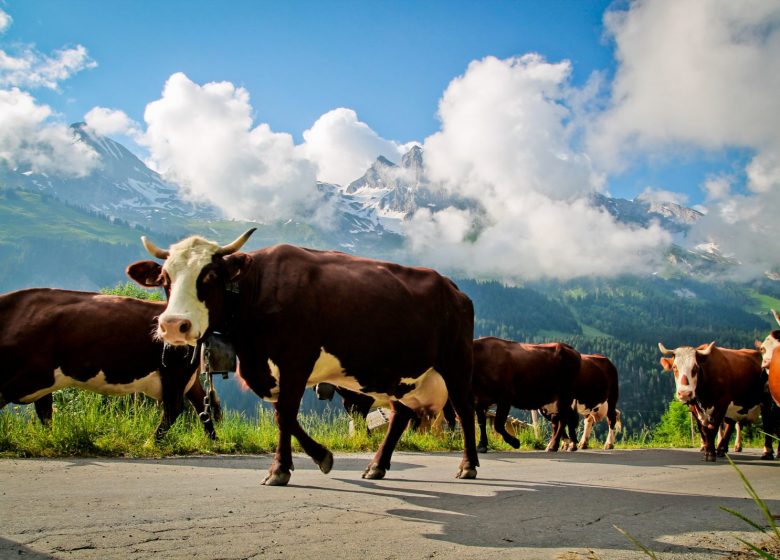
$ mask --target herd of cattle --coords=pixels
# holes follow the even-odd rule
[[[142,237],[147,252],[164,263],[150,260],[130,264],[126,273],[143,287],[163,287],[168,303],[56,289],[30,289],[0,295],[0,404],[33,402],[41,422],[52,419],[52,392],[70,386],[110,394],[143,393],[163,402],[163,414],[155,435],[161,438],[182,411],[184,395],[201,415],[207,435],[215,437],[199,377],[200,358],[193,349],[215,331],[230,340],[238,359],[237,373],[258,396],[274,403],[279,433],[278,447],[264,485],[287,485],[292,471],[292,436],[325,474],[333,467],[333,454],[306,433],[296,419],[305,387],[328,383],[355,397],[361,408],[385,402],[392,410],[385,438],[362,476],[374,479],[385,477],[395,445],[411,420],[431,416],[449,406],[461,420],[464,448],[457,478],[475,478],[479,464],[478,451],[487,451],[486,410],[495,404],[495,428],[508,444],[517,449],[520,442],[503,428],[511,407],[540,411],[554,426],[547,450],[556,451],[565,437],[573,449],[580,414],[587,419],[579,447],[586,447],[593,424],[606,417],[610,429],[604,448],[613,448],[619,424],[617,370],[605,356],[581,354],[564,343],[527,344],[490,337],[473,340],[474,312],[472,302],[453,282],[431,269],[410,267],[334,252],[279,245],[248,253],[240,252],[253,228],[225,247],[195,236],[163,249]],[[659,343],[663,368],[674,372],[677,399],[688,404],[700,428],[707,461],[726,451],[735,422],[757,419],[760,411],[766,434],[775,432],[772,400],[780,401],[780,329],[772,331],[756,349],[729,350],[712,344],[669,350]],[[715,434],[724,422],[727,432],[715,450]],[[772,442],[768,435],[763,457],[773,458]],[[476,445],[475,411],[481,437]]]

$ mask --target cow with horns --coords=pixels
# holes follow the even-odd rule
[[[465,447],[457,478],[475,478],[478,461],[474,436],[473,405],[470,400],[473,324],[473,304],[450,280],[430,269],[408,267],[336,252],[277,245],[249,253],[238,252],[255,229],[251,229],[224,247],[194,235],[164,250],[143,238],[147,251],[165,262],[141,261],[128,266],[128,275],[144,287],[163,286],[169,295],[168,306],[158,319],[158,336],[170,345],[194,345],[214,330],[228,334],[234,345],[239,362],[239,374],[257,395],[274,403],[279,431],[278,447],[264,485],[287,485],[293,468],[291,442],[293,435],[324,474],[332,470],[332,453],[309,436],[296,420],[305,387],[325,382],[391,401],[393,411],[386,437],[362,476],[376,480],[385,476],[396,443],[414,414],[433,414],[442,408],[449,398],[462,420]]]
[[[185,349],[166,349],[152,334],[157,318],[164,310],[166,304],[104,294],[52,289],[27,289],[0,295],[0,364],[0,408],[9,403],[34,403],[37,415],[46,424],[52,417],[52,393],[60,388],[75,387],[100,393],[117,395],[140,392],[163,402],[163,412],[155,435],[160,439],[182,412],[184,393],[199,414],[205,412],[205,393],[197,375],[197,367]],[[212,439],[216,437],[213,424],[206,414],[204,424],[206,432]]]
[[[776,351],[780,344],[780,330],[774,330],[765,338],[764,342],[756,341],[756,348],[761,352],[762,358],[762,367],[768,372],[769,386],[769,390],[772,398],[777,405],[780,406],[780,352]],[[780,314],[772,308],[771,312],[776,322],[780,325]]]
[[[694,348],[686,345],[669,351],[661,342],[658,347],[663,355],[660,362],[665,371],[673,371],[676,388],[676,399],[689,405],[698,424],[705,448],[705,461],[715,462],[717,455],[724,456],[736,422],[745,420],[756,421],[761,411],[765,434],[771,431],[771,414],[765,386],[765,377],[762,372],[760,353],[751,349],[736,350],[717,347],[713,342]],[[772,438],[767,434],[762,459],[773,459]],[[716,434],[722,422],[726,422],[726,430],[716,450],[715,445]]]

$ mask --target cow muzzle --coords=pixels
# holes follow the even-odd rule
[[[165,317],[161,316],[158,322],[158,333],[163,341],[171,345],[193,345],[197,342],[198,336],[192,329],[192,322],[188,319],[182,317],[172,316]]]
[[[679,401],[687,404],[692,401],[694,397],[694,393],[691,391],[677,391],[676,396]]]

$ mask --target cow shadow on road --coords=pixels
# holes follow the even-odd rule
[[[734,509],[761,523],[762,519],[756,505],[749,498],[735,498],[686,492],[685,487],[665,488],[666,482],[651,491],[600,484],[576,484],[557,481],[485,479],[447,483],[428,483],[421,489],[422,480],[395,480],[369,481],[338,477],[341,488],[327,488],[332,491],[375,494],[377,507],[403,501],[402,507],[387,507],[382,513],[405,522],[424,525],[420,533],[424,538],[471,547],[496,547],[504,549],[601,549],[626,552],[637,550],[614,526],[620,527],[656,553],[672,553],[690,555],[702,558],[720,556],[741,544],[728,532],[741,533],[752,530],[743,522],[720,508]],[[780,511],[780,500],[765,500],[771,511]],[[756,531],[753,540],[760,543],[765,537]]]
[[[32,560],[52,560],[56,557],[38,552],[22,544],[0,537],[0,558],[20,558]]]

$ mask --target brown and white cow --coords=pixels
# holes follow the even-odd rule
[[[511,447],[516,448],[520,446],[520,441],[505,430],[505,423],[511,407],[527,410],[539,409],[553,424],[553,434],[546,451],[557,451],[567,426],[570,433],[575,433],[578,416],[572,407],[574,395],[574,383],[580,368],[580,353],[564,343],[528,344],[491,337],[485,337],[474,340],[474,368],[472,385],[480,431],[479,452],[487,452],[486,410],[490,406],[496,404],[495,429]]]
[[[280,442],[264,485],[287,485],[292,468],[291,435],[295,438],[325,474],[332,468],[333,455],[304,431],[296,419],[305,387],[324,382],[392,401],[393,412],[386,438],[362,476],[381,479],[386,473],[394,447],[414,413],[429,414],[441,410],[449,397],[463,421],[464,454],[457,477],[475,478],[478,460],[474,438],[473,407],[469,396],[472,358],[473,304],[452,282],[431,269],[407,267],[332,251],[318,251],[283,244],[248,253],[237,252],[254,230],[250,230],[225,248],[197,236],[188,238],[163,251],[144,238],[145,246],[154,257],[166,260],[162,266],[154,261],[137,262],[128,268],[129,277],[146,286],[163,285],[170,293],[167,310],[159,317],[158,335],[172,345],[194,344],[214,329],[229,333],[238,355],[240,374],[257,395],[275,403]]]
[[[52,392],[69,387],[76,387],[100,393],[118,395],[140,392],[163,402],[163,413],[155,435],[161,438],[181,413],[185,393],[198,413],[204,411],[204,391],[188,353],[185,349],[164,349],[164,344],[153,337],[156,320],[165,308],[165,304],[123,297],[84,292],[52,289],[27,289],[0,295],[0,408],[9,403],[34,403],[40,420],[47,423],[52,417]],[[207,422],[204,426],[211,439],[215,437],[213,423]]]
[[[616,407],[619,395],[618,374],[616,367],[607,357],[597,354],[581,354],[581,366],[574,383],[574,406],[578,413],[584,417],[584,427],[583,434],[578,445],[579,450],[588,448],[589,438],[594,424],[606,418],[609,430],[604,449],[613,449],[615,444],[615,432],[620,430],[620,412]],[[570,433],[573,443],[576,435]]]
[[[771,415],[765,381],[761,366],[761,356],[757,351],[750,349],[735,350],[717,347],[713,342],[697,347],[683,346],[671,351],[659,342],[659,349],[664,356],[660,361],[663,368],[674,373],[677,399],[690,406],[699,426],[705,445],[705,460],[715,462],[716,454],[723,456],[727,451],[728,444],[735,422],[747,420],[756,421],[761,411],[765,433],[771,433]],[[768,434],[765,438],[764,460],[773,458],[772,439]],[[726,423],[727,429],[716,451],[715,446],[716,434],[722,422]]]
[[[763,342],[756,341],[756,347],[761,352],[762,358],[762,366],[768,373],[770,394],[775,403],[780,407],[780,352],[776,351],[780,344],[780,330],[773,330],[765,339]],[[780,314],[773,309],[771,311],[778,325],[780,325]]]

